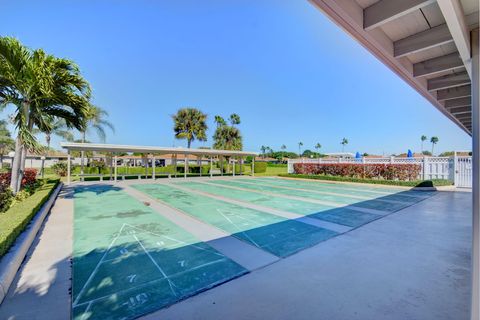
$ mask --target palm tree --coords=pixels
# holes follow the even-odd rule
[[[230,119],[229,119],[232,126],[233,126],[237,125],[241,123],[240,116],[237,114],[234,113],[230,115]]]
[[[282,151],[282,159],[285,155],[285,152],[286,148],[287,148],[285,144],[281,144],[283,145],[280,147]]]
[[[344,138],[343,138],[341,142],[342,146],[342,154],[344,151],[345,145],[349,144],[348,143],[348,139]]]
[[[16,39],[9,37],[0,37],[0,106],[14,105],[15,109],[12,118],[17,130],[17,136],[15,140],[15,154],[11,174],[11,188],[15,194],[19,191],[24,169],[27,149],[38,150],[39,145],[32,131],[35,126],[44,132],[48,125],[47,117],[63,118],[69,128],[84,129],[86,116],[90,105],[90,86],[82,76],[77,65],[70,60],[57,58],[47,54],[41,49],[33,51],[23,45]]]
[[[319,151],[321,149],[322,145],[319,143],[318,142],[315,146],[315,150],[316,149],[318,154],[320,154]]]
[[[3,155],[12,150],[13,150],[14,145],[14,141],[11,137],[11,134],[7,127],[7,121],[5,120],[0,120],[0,169],[3,168]]]
[[[192,141],[196,140],[203,141],[207,141],[206,131],[208,128],[206,123],[207,115],[203,113],[199,110],[195,108],[183,108],[178,110],[177,114],[172,116],[174,123],[174,127],[175,137],[178,139],[187,139],[187,147],[190,148]]]
[[[266,152],[268,149],[268,147],[263,145],[262,145],[260,149],[261,149],[263,158],[265,158],[266,154]]]
[[[421,137],[421,150],[423,153],[424,149],[424,141],[428,140],[427,139],[427,136],[423,135]]]
[[[431,137],[430,141],[432,144],[432,150],[431,152],[433,157],[434,148],[435,144],[437,144],[439,140],[439,138],[435,136]]]
[[[224,118],[218,115],[217,114],[214,118],[215,123],[217,124],[217,128],[221,126],[226,125],[226,122]]]
[[[112,132],[116,132],[113,124],[106,119],[108,116],[108,112],[97,106],[90,105],[87,117],[86,118],[86,125],[85,130],[81,131],[82,138],[81,139],[82,143],[86,143],[86,136],[93,130],[99,138],[101,142],[105,143],[106,139],[106,129],[109,128]],[[81,175],[84,171],[84,164],[85,152],[81,150]]]
[[[298,144],[299,148],[299,155],[301,158],[301,147],[303,146],[303,142],[299,142]]]
[[[52,135],[55,135],[64,139],[68,141],[73,141],[74,137],[73,133],[69,130],[64,119],[50,117],[46,117],[50,123],[48,124],[47,129],[44,133],[45,133],[45,139],[47,144],[47,148],[46,148],[44,157],[42,157],[41,167],[40,171],[43,179],[44,175],[44,170],[45,158],[47,157],[50,150],[51,138]],[[33,132],[40,131],[40,130],[37,129]]]
[[[242,150],[243,146],[242,137],[240,132],[237,127],[223,125],[225,126],[218,127],[213,136],[214,142],[213,149],[232,150]]]

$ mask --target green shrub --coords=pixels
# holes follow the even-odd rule
[[[267,163],[265,162],[255,162],[254,167],[254,173],[265,173],[267,169]]]
[[[60,161],[52,165],[51,168],[54,173],[62,177],[65,177],[67,174],[68,167],[68,163],[64,161]]]
[[[9,209],[12,203],[14,197],[13,194],[12,190],[5,184],[0,184],[0,213],[5,211]]]
[[[22,232],[40,208],[48,199],[50,195],[58,184],[59,180],[55,179],[56,180],[48,180],[38,188],[34,194],[23,201],[16,204],[11,207],[5,212],[0,214],[0,257],[6,253],[20,233]]]

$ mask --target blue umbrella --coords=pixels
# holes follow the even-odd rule
[[[409,149],[408,148],[407,157],[409,158],[413,158],[413,154],[411,150]]]
[[[357,159],[361,159],[361,156],[359,152],[357,150],[355,157]]]

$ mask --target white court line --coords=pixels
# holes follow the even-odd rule
[[[157,234],[153,232],[128,224],[124,224],[138,230],[140,230],[155,236],[161,237],[174,241],[178,243],[186,246],[190,246],[202,251],[204,251],[223,257],[225,257],[225,255],[221,254],[221,253],[204,248],[198,246],[194,244],[188,244],[188,243],[165,235]]]
[[[158,282],[163,280],[167,280],[164,278],[159,278],[152,280],[151,280],[141,284],[137,286],[131,287],[127,289],[120,290],[91,300],[80,303],[74,307],[79,307],[86,304],[92,304],[98,301],[109,297],[114,294],[118,295],[151,285],[153,283]],[[176,273],[171,275],[171,277],[176,277],[204,267],[218,263],[226,261],[229,261],[229,259],[226,258],[220,259],[209,262],[192,268],[187,270]]]
[[[217,209],[218,212],[228,221],[243,234],[256,246],[259,248],[261,248],[261,246],[259,245],[249,236],[240,228],[234,223],[226,216],[224,215],[220,209]]]
[[[141,241],[139,240],[135,234],[133,236],[137,242],[141,245],[142,248],[157,268],[167,280],[169,284],[171,290],[175,297],[177,297],[177,294],[174,289],[176,286],[166,274],[163,270],[157,263],[143,245]]]
[[[90,301],[87,306],[87,307],[83,313],[82,314],[81,320],[85,320],[89,319],[87,317],[87,315],[90,309],[93,302]]]
[[[88,284],[90,284],[100,265],[104,260],[107,254],[112,247],[115,242],[118,238],[123,230],[124,226],[125,228],[125,222],[120,229],[117,235],[112,241],[104,253],[91,274],[80,291],[73,303],[73,308],[77,305],[79,300],[83,294]]]

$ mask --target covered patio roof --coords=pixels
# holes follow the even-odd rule
[[[472,71],[470,31],[479,27],[479,0],[332,0],[309,0],[317,7],[428,100],[441,112],[468,133],[471,134],[472,127],[471,112],[471,87]]]
[[[98,144],[92,143],[78,143],[62,142],[61,147],[70,151],[86,151],[109,152],[119,153],[128,152],[159,154],[178,154],[187,155],[210,156],[234,156],[238,157],[251,156],[255,156],[259,154],[255,152],[228,150],[204,149],[200,149],[176,147],[139,146],[135,145]]]

